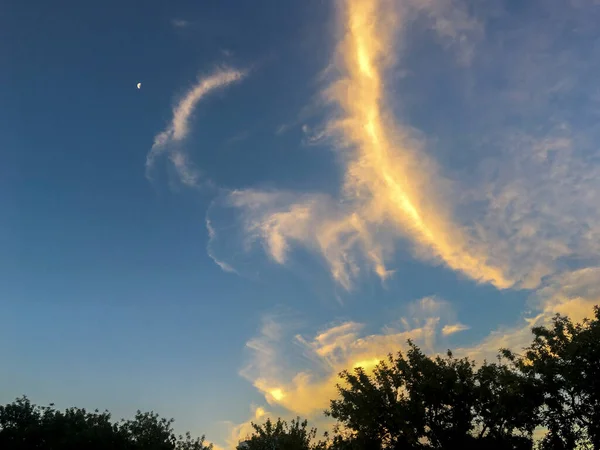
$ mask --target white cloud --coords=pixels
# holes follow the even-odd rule
[[[577,321],[582,321],[585,317],[590,318],[593,314],[593,307],[600,304],[600,266],[588,267],[572,271],[557,275],[549,279],[545,285],[537,291],[534,300],[534,307],[541,309],[547,314],[559,314],[568,316]]]
[[[352,278],[357,276],[363,264],[356,259],[356,250],[367,253],[368,266],[382,278],[386,277],[389,273],[382,263],[385,253],[384,242],[380,234],[378,244],[370,238],[369,224],[363,222],[358,214],[347,212],[329,196],[321,194],[297,194],[290,192],[248,190],[235,190],[226,196],[216,205],[222,209],[231,209],[239,213],[240,241],[241,250],[250,251],[256,243],[262,244],[262,248],[273,261],[280,264],[286,264],[294,244],[302,244],[317,254],[321,255],[327,264],[334,280],[347,289],[352,288]],[[231,233],[231,225],[222,239],[230,243],[237,238]],[[211,247],[217,248],[218,233],[213,228]],[[217,213],[209,210],[209,220]],[[229,254],[219,259],[224,261]]]
[[[436,33],[442,45],[453,49],[458,58],[458,62],[462,64],[469,64],[474,56],[476,47],[484,32],[484,24],[468,10],[473,8],[466,2],[458,0],[413,0],[409,2],[410,7],[415,9],[417,13],[427,15],[430,28]]]
[[[208,235],[208,240],[206,249],[208,256],[212,259],[214,263],[218,265],[223,271],[231,273],[238,273],[235,269],[227,263],[220,260],[214,255],[211,245],[213,241],[216,237],[216,233],[214,229],[211,224],[210,220],[206,219],[205,224],[207,229]]]
[[[246,421],[242,423],[236,424],[230,422],[226,422],[229,428],[229,434],[226,439],[227,447],[230,449],[235,449],[240,442],[246,439],[253,434],[254,430],[252,426],[252,423],[262,424],[267,418],[271,418],[273,416],[272,412],[260,406],[255,405],[251,405],[250,409],[251,417]]]
[[[600,304],[600,267],[589,267],[554,275],[545,281],[544,285],[532,294],[530,304],[532,311],[524,315],[519,322],[511,326],[502,326],[493,331],[479,343],[456,350],[456,354],[462,356],[468,356],[478,361],[495,359],[500,348],[508,348],[518,352],[532,342],[531,328],[535,326],[549,326],[553,317],[557,314],[569,317],[576,322],[580,322],[585,318],[591,318],[593,314],[593,307]]]
[[[153,145],[146,159],[146,175],[149,179],[157,158],[166,152],[181,182],[188,187],[193,187],[198,185],[201,176],[199,171],[192,163],[180,143],[188,136],[191,116],[199,102],[206,96],[215,90],[220,89],[240,80],[245,76],[245,72],[231,69],[218,69],[213,74],[199,79],[197,83],[183,96],[174,108],[171,122],[167,128],[155,136]]]
[[[172,18],[171,23],[175,28],[185,28],[189,26],[189,22],[187,20],[179,19],[173,19]]]
[[[571,263],[600,264],[600,212],[596,206],[600,201],[600,166],[594,163],[594,156],[583,156],[577,147],[577,140],[568,129],[563,129],[543,138],[534,138],[526,136],[513,137],[499,156],[486,162],[487,167],[494,167],[493,172],[484,172],[486,179],[474,192],[470,200],[484,202],[487,206],[484,215],[475,221],[474,232],[476,237],[487,244],[495,259],[520,286],[527,288],[536,288],[544,278],[567,268]]]

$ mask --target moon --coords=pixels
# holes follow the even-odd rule
[[[139,82],[137,84],[137,89],[141,89],[142,84],[143,83]]]

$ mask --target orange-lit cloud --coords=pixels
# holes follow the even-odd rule
[[[337,142],[345,166],[345,178],[340,201],[321,195],[299,195],[251,190],[232,192],[228,204],[243,210],[246,215],[245,227],[249,237],[262,240],[267,252],[275,262],[284,263],[293,243],[302,244],[321,254],[328,263],[333,279],[349,290],[362,265],[366,265],[383,280],[390,274],[385,262],[395,239],[403,235],[412,241],[419,256],[443,264],[479,282],[489,282],[500,288],[508,288],[514,281],[506,277],[502,269],[489,263],[484,246],[476,245],[455,221],[441,193],[445,184],[432,162],[406,130],[396,124],[386,103],[385,76],[394,63],[396,53],[395,38],[403,20],[393,2],[385,0],[347,0],[339,10],[343,31],[334,61],[339,76],[324,92],[325,99],[335,106],[336,111],[326,128],[328,135]],[[286,197],[290,203],[281,202]]]
[[[533,310],[525,315],[520,322],[512,326],[502,326],[493,331],[483,340],[471,346],[455,350],[457,355],[468,356],[478,361],[494,360],[500,348],[509,348],[518,351],[530,344],[532,339],[531,328],[535,326],[547,326],[551,324],[551,319],[557,314],[569,317],[576,322],[580,322],[585,318],[593,318],[593,307],[600,304],[600,267],[590,267],[555,275],[533,294],[530,303]]]
[[[567,316],[576,321],[582,321],[585,317],[590,318],[593,314],[593,307],[600,304],[600,267],[588,267],[557,275],[551,278],[542,289],[539,289],[536,294],[535,306],[542,309],[546,314],[550,315],[558,314]]]
[[[368,334],[364,332],[365,324],[350,321],[329,325],[309,339],[293,333],[294,325],[287,319],[273,315],[265,316],[259,335],[246,342],[251,356],[249,363],[240,373],[263,394],[269,410],[262,407],[253,406],[251,416],[248,421],[232,426],[228,444],[232,449],[251,432],[250,422],[262,423],[268,417],[282,417],[288,420],[298,415],[310,418],[311,424],[321,432],[331,430],[333,422],[321,414],[329,405],[329,401],[337,396],[336,384],[340,381],[337,374],[342,370],[360,366],[369,372],[390,353],[394,353],[405,348],[409,338],[429,352],[434,352],[439,344],[438,338],[444,337],[441,331],[443,325],[450,324],[455,316],[449,303],[437,297],[427,297],[406,305],[404,315],[394,323],[387,324],[380,333]],[[288,358],[291,353],[301,357],[302,367],[294,366]]]
[[[464,331],[469,329],[469,327],[465,325],[458,323],[454,324],[446,325],[442,328],[442,334],[445,335],[450,335],[459,332]]]
[[[385,75],[396,53],[394,36],[400,20],[393,8],[394,3],[383,0],[349,0],[341,13],[347,30],[339,46],[340,71],[342,76],[327,92],[327,96],[339,106],[340,117],[331,123],[331,129],[339,135],[349,155],[344,190],[346,197],[355,202],[363,220],[372,226],[385,221],[392,224],[401,232],[407,235],[422,249],[452,268],[478,281],[490,282],[501,288],[509,287],[512,283],[500,269],[489,264],[485,252],[470,243],[467,237],[452,219],[439,194],[438,175],[433,164],[411,139],[409,135],[395,124],[386,104]]]
[[[250,409],[251,417],[247,421],[237,424],[233,424],[230,422],[226,422],[229,426],[229,432],[226,440],[227,448],[231,449],[235,449],[239,443],[239,442],[244,440],[251,436],[254,430],[252,426],[252,423],[262,424],[268,418],[272,418],[272,412],[260,406],[252,405]]]
[[[451,325],[453,314],[449,304],[442,299],[428,297],[407,306],[405,315],[394,324],[389,324],[378,334],[364,334],[364,324],[350,321],[330,326],[308,339],[300,335],[290,336],[289,325],[273,316],[266,317],[259,335],[247,342],[247,346],[250,351],[250,362],[241,372],[264,396],[267,403],[304,416],[318,416],[329,404],[329,400],[335,397],[339,371],[343,369],[360,366],[370,371],[390,353],[394,353],[406,347],[407,340],[412,339],[429,352],[435,351],[438,338],[444,335],[442,325]],[[290,344],[295,344],[296,349],[300,350],[305,367],[301,369],[286,364]]]
[[[408,237],[418,258],[440,263],[474,280],[501,288],[537,289],[545,278],[564,270],[571,260],[583,260],[592,265],[600,263],[600,211],[596,206],[599,200],[600,176],[593,129],[579,136],[566,121],[544,120],[526,128],[515,126],[474,130],[484,143],[484,155],[471,148],[475,174],[467,183],[446,180],[428,155],[430,150],[410,133],[410,128],[394,119],[389,102],[402,104],[403,98],[391,94],[389,73],[404,68],[402,56],[406,25],[418,13],[429,17],[431,29],[467,58],[481,34],[482,25],[470,16],[460,2],[439,0],[396,2],[384,0],[346,0],[339,7],[340,37],[338,49],[327,73],[336,77],[322,95],[334,107],[324,131],[340,158],[345,179],[338,195],[250,190],[235,190],[223,205],[238,209],[244,217],[243,225],[248,242],[261,242],[267,254],[278,264],[288,263],[294,249],[301,245],[324,259],[335,282],[350,290],[358,278],[371,271],[384,280],[394,272],[393,259],[401,237]],[[512,97],[516,88],[535,94],[535,107],[548,106],[541,99],[551,92],[564,92],[570,88],[553,74],[569,70],[560,67],[534,68],[520,60],[521,65],[506,64],[498,68],[513,85],[508,89],[512,103],[508,113],[503,91],[481,92],[489,96],[491,104],[467,103],[500,124],[505,114],[527,114],[527,109]],[[566,66],[582,64],[566,53]],[[538,39],[527,38],[523,44],[535,47]],[[532,82],[522,87],[519,80],[530,78],[535,75]],[[218,254],[219,261],[228,261],[228,255]]]

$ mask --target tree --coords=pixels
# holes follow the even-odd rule
[[[523,354],[519,355],[507,349],[503,350],[503,354],[509,358],[521,372],[536,382],[543,396],[543,406],[540,412],[540,423],[549,430],[542,444],[542,449],[573,449],[584,446],[590,446],[596,450],[600,450],[600,308],[595,306],[593,320],[586,319],[581,323],[574,323],[566,317],[556,315],[550,327],[541,326],[532,329],[534,339],[531,345],[525,349]]]
[[[238,445],[237,450],[309,450],[313,449],[312,441],[316,435],[316,428],[307,429],[307,420],[302,421],[298,418],[291,420],[289,424],[279,418],[274,424],[269,418],[264,424],[260,425],[252,423],[254,432],[249,438]]]
[[[110,421],[110,413],[88,413],[85,409],[69,408],[64,413],[54,409],[52,405],[45,407],[39,407],[32,404],[26,397],[21,397],[11,404],[0,406],[0,448],[13,450],[28,449],[63,449],[67,450],[79,448],[98,449],[110,447],[117,449],[127,449],[127,435]]]
[[[55,409],[52,404],[42,407],[34,405],[24,396],[9,404],[0,407],[0,449],[5,450],[103,450],[107,449],[122,450],[211,450],[211,445],[205,445],[204,438],[192,439],[190,435],[176,437],[172,428],[173,420],[162,419],[156,413],[137,413],[134,419],[115,423],[111,421],[111,415],[107,412],[99,413],[97,410],[91,413],[82,408],[69,408],[62,412]]]
[[[475,375],[476,380],[474,409],[478,432],[476,436],[481,445],[491,449],[496,448],[527,449],[532,447],[532,438],[535,428],[539,425],[538,412],[543,399],[542,394],[534,379],[512,369],[503,363],[491,364],[486,362],[478,370]]]
[[[338,437],[336,445],[372,450],[389,449],[422,449],[477,448],[519,449],[532,448],[532,433],[535,426],[535,412],[537,405],[534,397],[528,402],[520,402],[524,394],[534,394],[534,386],[523,377],[501,364],[484,364],[478,371],[474,371],[474,363],[467,359],[455,359],[450,351],[445,357],[431,358],[423,354],[419,348],[409,341],[409,349],[405,357],[401,352],[381,362],[369,376],[362,368],[342,372],[340,376],[344,383],[338,385],[339,399],[333,400],[326,414],[337,420],[346,432],[346,437]]]

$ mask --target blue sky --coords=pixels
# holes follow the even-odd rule
[[[321,413],[334,393],[336,372],[359,363],[368,365],[413,339],[431,354],[450,347],[475,359],[492,358],[499,347],[526,345],[530,325],[545,323],[556,311],[581,320],[599,300],[600,172],[598,152],[600,5],[593,0],[501,2],[493,6],[460,0],[356,0],[288,2],[262,0],[254,2],[216,1],[80,2],[5,4],[0,15],[0,205],[0,358],[0,401],[8,402],[25,392],[35,402],[109,409],[118,417],[131,415],[138,408],[174,417],[179,431],[188,429],[225,448],[247,433],[249,421],[272,415],[308,417],[323,430],[328,426]]]

